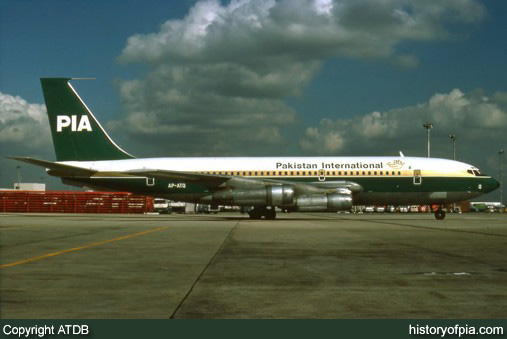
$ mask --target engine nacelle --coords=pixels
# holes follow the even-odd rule
[[[294,204],[294,190],[292,186],[286,185],[275,185],[271,186],[267,186],[262,188],[246,189],[230,189],[214,192],[212,196],[212,201],[221,204],[239,205],[262,206],[289,206]]]
[[[345,194],[334,193],[330,194],[306,195],[297,197],[295,206],[297,211],[304,211],[308,212],[313,211],[315,212],[320,211],[332,211],[334,212],[342,210],[350,210],[352,206],[352,196],[349,194]]]

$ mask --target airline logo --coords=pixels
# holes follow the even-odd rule
[[[64,128],[70,128],[72,132],[92,131],[92,129],[88,116],[86,115],[79,116],[75,115],[68,116],[66,115],[57,115],[57,122],[56,131],[61,133]]]
[[[394,160],[391,162],[387,162],[387,165],[393,169],[399,169],[403,167],[404,163],[403,161],[399,160]]]

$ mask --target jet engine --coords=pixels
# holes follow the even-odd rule
[[[352,194],[331,193],[327,194],[305,195],[296,197],[295,202],[295,210],[308,212],[313,211],[315,212],[320,211],[332,211],[334,212],[342,210],[350,210],[352,206]]]
[[[222,204],[239,205],[264,206],[289,206],[294,204],[294,190],[292,186],[286,185],[274,185],[260,188],[246,189],[230,189],[214,192],[212,196],[213,202]]]

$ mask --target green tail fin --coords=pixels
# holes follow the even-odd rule
[[[69,82],[72,78],[42,78],[41,83],[49,120],[56,156],[57,161],[84,161],[107,160],[129,159],[134,157],[124,151],[110,138],[92,113],[84,103]]]

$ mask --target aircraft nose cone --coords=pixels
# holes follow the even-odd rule
[[[497,189],[500,185],[500,183],[495,179],[491,178],[487,188],[488,193]]]

